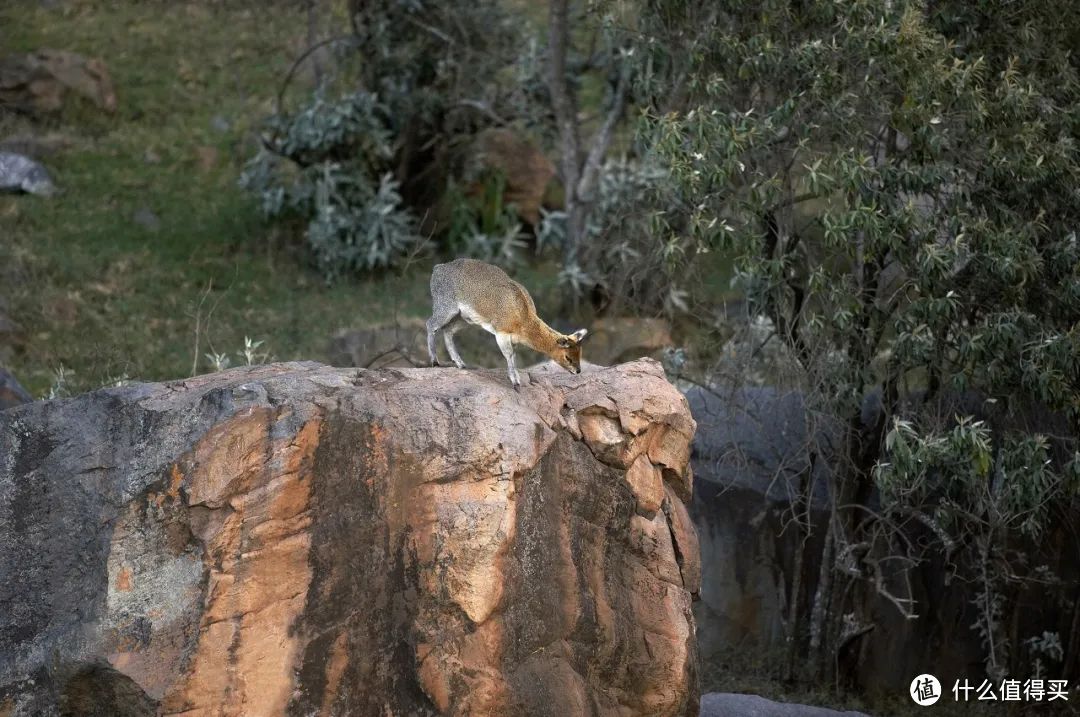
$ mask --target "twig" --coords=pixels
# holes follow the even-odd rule
[[[338,42],[347,41],[354,45],[358,43],[358,39],[352,34],[345,35],[337,35],[314,44],[307,48],[293,63],[283,80],[276,97],[276,113],[280,115],[282,111],[283,96],[296,71],[303,62],[313,53],[319,49],[327,45]]]
[[[457,106],[469,107],[480,112],[499,125],[504,126],[510,124],[507,120],[495,113],[488,103],[477,100],[465,99],[461,99],[456,102]]]
[[[209,293],[212,289],[212,277],[208,282],[206,289],[202,293],[200,299],[196,307],[195,318],[194,343],[193,360],[192,370],[190,376],[193,377],[197,375],[199,355],[199,351],[201,324],[201,309]]]

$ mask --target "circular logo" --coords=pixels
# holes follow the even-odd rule
[[[910,694],[914,702],[921,706],[927,706],[935,704],[940,698],[942,693],[940,683],[937,678],[930,674],[921,674],[913,679],[910,688]]]

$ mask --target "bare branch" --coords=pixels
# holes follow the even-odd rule
[[[594,138],[579,181],[577,191],[578,197],[590,197],[597,180],[602,163],[614,136],[614,130],[624,112],[627,103],[628,85],[627,72],[620,67],[619,75],[612,104],[599,131]]]
[[[354,45],[358,39],[352,34],[346,35],[339,35],[331,37],[316,43],[308,47],[293,63],[282,82],[280,86],[276,99],[276,113],[280,115],[282,111],[283,96],[296,71],[303,62],[315,52],[323,47],[334,43],[343,42],[347,42]]]
[[[480,100],[464,99],[456,101],[456,106],[468,107],[476,110],[483,114],[497,124],[504,126],[510,124],[507,120],[500,116],[493,110],[489,104]]]

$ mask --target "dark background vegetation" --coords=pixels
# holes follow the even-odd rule
[[[58,1],[5,3],[0,9],[0,55],[54,47],[104,59],[117,90],[118,110],[110,114],[76,98],[54,114],[0,109],[0,136],[49,135],[62,147],[43,159],[63,192],[59,197],[0,196],[0,308],[15,324],[0,359],[37,396],[66,395],[121,381],[174,379],[242,362],[328,358],[330,338],[341,329],[406,323],[427,317],[430,266],[462,253],[500,263],[532,290],[543,315],[562,328],[617,317],[662,318],[673,328],[665,366],[683,389],[730,402],[751,386],[793,393],[806,428],[795,465],[775,467],[775,477],[793,486],[782,510],[793,547],[784,565],[786,639],[765,663],[703,670],[705,689],[748,689],[866,705],[865,667],[889,622],[912,623],[946,606],[980,654],[966,669],[974,676],[1080,678],[1077,501],[1080,479],[1080,94],[1077,3],[977,1],[649,0],[566,2],[395,0],[140,3]],[[491,136],[532,146],[539,158],[522,173],[484,154]],[[524,177],[541,183],[530,200],[513,201]]]

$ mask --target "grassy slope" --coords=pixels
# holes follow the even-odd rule
[[[9,366],[35,395],[46,391],[58,365],[71,370],[70,389],[83,391],[122,375],[143,380],[176,378],[192,372],[196,313],[204,330],[198,354],[200,371],[210,370],[202,354],[213,349],[236,354],[248,336],[261,341],[276,359],[323,358],[327,340],[338,327],[390,320],[394,314],[423,316],[427,305],[425,271],[324,286],[319,277],[283,251],[270,249],[269,229],[261,224],[250,201],[236,186],[236,176],[252,148],[251,129],[269,109],[279,80],[303,43],[303,18],[294,2],[259,11],[214,4],[67,3],[56,11],[28,2],[0,5],[0,23],[10,52],[54,46],[102,57],[110,69],[121,105],[117,115],[107,118],[89,106],[76,106],[50,128],[74,139],[76,146],[46,160],[65,195],[51,201],[28,197],[0,197],[0,262],[17,280],[2,289],[23,332]],[[144,206],[161,218],[159,231],[147,230],[132,218]],[[199,148],[213,148],[219,159],[209,170],[199,164]],[[27,127],[8,118],[0,135]],[[217,116],[230,122],[226,132],[212,126]],[[148,151],[161,161],[146,161]]]
[[[205,352],[230,352],[234,364],[247,336],[260,341],[273,359],[325,359],[328,340],[338,328],[427,315],[426,263],[407,273],[345,281],[331,287],[271,238],[275,231],[261,223],[252,200],[235,186],[244,161],[253,154],[257,122],[272,111],[281,78],[306,44],[306,18],[299,3],[146,3],[67,0],[54,10],[25,0],[0,4],[3,53],[46,47],[68,49],[105,59],[117,90],[120,110],[111,117],[82,102],[40,130],[57,131],[75,140],[73,147],[45,160],[65,194],[54,200],[0,195],[0,295],[8,299],[11,315],[23,328],[16,350],[1,357],[34,395],[46,393],[58,367],[69,369],[68,389],[78,393],[123,376],[141,381],[189,376],[197,359],[199,372],[211,370]],[[543,309],[554,304],[552,266],[519,272]],[[150,231],[132,219],[144,207],[161,218],[160,230]],[[0,137],[29,129],[27,122],[0,117]],[[541,33],[545,16],[532,4],[530,14]],[[198,158],[214,151],[218,160],[207,169]],[[590,89],[582,95],[585,105],[599,102]],[[322,33],[341,32],[327,19]],[[199,347],[195,350],[196,315],[201,329]],[[214,128],[220,118],[229,122],[226,131]]]

